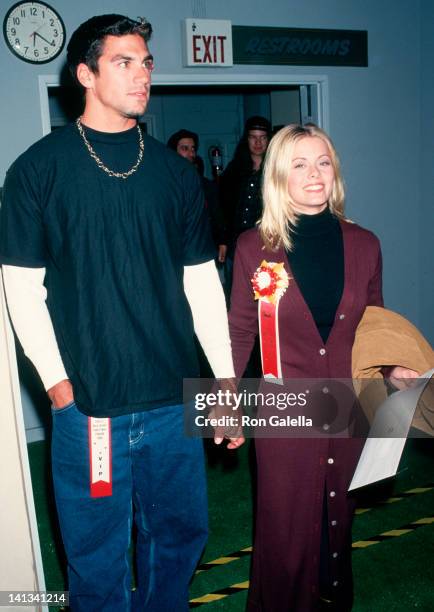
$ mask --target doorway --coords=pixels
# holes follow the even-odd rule
[[[154,75],[151,97],[146,114],[139,119],[146,132],[165,143],[171,134],[183,127],[195,132],[199,135],[200,153],[205,162],[205,175],[212,176],[208,150],[217,145],[223,154],[223,166],[227,165],[242,134],[245,120],[251,115],[261,115],[269,119],[275,132],[279,127],[292,122],[302,123],[313,122],[328,131],[328,83],[327,76],[279,75],[264,77],[234,77],[230,79],[220,74],[212,78],[162,75]],[[82,111],[82,98],[76,88],[62,83],[58,77],[40,76],[40,92],[43,134],[46,134],[77,117]]]

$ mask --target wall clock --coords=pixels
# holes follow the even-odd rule
[[[60,54],[65,43],[65,26],[59,14],[45,2],[25,2],[21,1],[12,6],[6,14],[3,24],[3,32],[6,43],[11,52],[23,61],[38,64],[49,62]]]

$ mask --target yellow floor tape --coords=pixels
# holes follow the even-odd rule
[[[399,528],[387,531],[366,540],[357,541],[352,543],[352,549],[354,550],[367,548],[391,538],[399,537],[412,532],[420,527],[434,524],[434,516],[420,518],[419,519]],[[247,590],[250,582],[246,581],[245,582],[234,584],[226,588],[217,590],[211,593],[190,600],[190,608],[198,607],[202,605],[220,600],[239,592]],[[240,558],[252,552],[252,546],[237,552],[205,564],[203,564],[211,567],[220,566]]]

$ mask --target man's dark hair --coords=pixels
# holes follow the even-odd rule
[[[193,139],[196,150],[198,149],[199,145],[199,139],[197,134],[193,132],[186,129],[182,129],[178,131],[171,135],[166,145],[171,149],[175,151],[177,150],[177,146],[180,140],[184,138],[188,138]]]
[[[143,18],[136,21],[122,15],[114,14],[94,16],[80,25],[74,32],[71,37],[67,47],[67,63],[70,71],[75,82],[79,84],[76,75],[77,68],[80,63],[86,64],[93,73],[98,74],[98,61],[102,54],[105,37],[110,35],[119,37],[131,34],[139,34],[147,44],[152,34],[152,25]]]

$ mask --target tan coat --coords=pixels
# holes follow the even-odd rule
[[[412,369],[422,374],[434,367],[434,352],[431,346],[415,326],[402,316],[390,310],[374,306],[368,306],[357,328],[352,353],[352,375],[355,380],[354,384],[363,408],[371,423],[377,408],[387,398],[387,390],[385,386],[379,383],[373,383],[371,379],[383,379],[382,368],[389,366],[400,366]],[[412,426],[424,432],[434,436],[434,380],[431,379],[421,397],[416,410]]]

